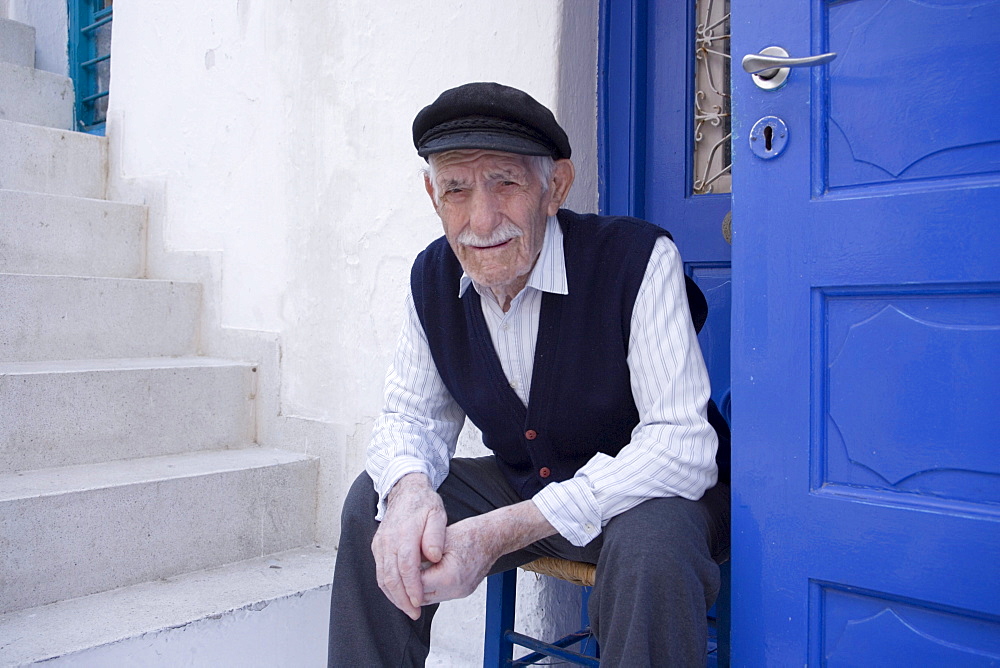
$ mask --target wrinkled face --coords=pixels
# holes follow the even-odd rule
[[[428,178],[426,186],[443,224],[445,235],[466,273],[481,285],[513,295],[523,287],[541,249],[547,217],[555,214],[564,196],[559,187],[544,189],[539,177],[531,171],[528,158],[519,155],[481,150],[450,151],[433,157],[435,170],[433,185]]]

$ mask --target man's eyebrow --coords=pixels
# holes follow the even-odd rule
[[[444,178],[439,181],[440,187],[444,190],[448,190],[457,187],[465,186],[465,181],[457,178]]]
[[[513,168],[500,168],[490,173],[488,178],[496,179],[521,180],[525,178],[526,171]]]

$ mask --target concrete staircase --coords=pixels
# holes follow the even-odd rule
[[[0,18],[0,665],[23,665],[46,660],[90,666],[86,657],[135,640],[220,620],[322,587],[331,578],[332,553],[314,546],[318,461],[311,457],[255,444],[256,364],[199,357],[201,285],[144,278],[146,210],[142,207],[106,201],[107,146],[104,138],[71,132],[73,94],[69,79],[34,69],[34,29]],[[133,665],[170,665],[171,661],[149,657]]]

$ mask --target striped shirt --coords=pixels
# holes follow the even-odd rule
[[[640,418],[629,443],[614,457],[599,452],[569,480],[547,485],[531,499],[554,528],[575,546],[584,546],[597,536],[608,520],[650,498],[677,496],[696,500],[717,481],[717,436],[705,417],[710,390],[708,377],[689,313],[680,257],[674,244],[664,235],[654,245],[633,309],[627,358],[633,396]],[[411,296],[406,297],[406,318],[386,380],[384,409],[375,424],[366,464],[380,498],[377,518],[381,520],[388,492],[399,478],[413,472],[426,473],[435,489],[444,481],[466,416],[441,381]],[[471,287],[480,293],[484,317],[507,380],[525,405],[529,397],[542,293],[568,294],[562,232],[554,216],[547,223],[542,249],[525,288],[514,298],[505,314],[490,292],[463,274],[458,287],[458,298]]]

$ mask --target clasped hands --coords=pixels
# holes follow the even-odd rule
[[[421,606],[467,596],[473,592],[499,557],[555,533],[554,529],[530,500],[462,520],[449,526],[441,497],[433,489],[426,475],[415,473],[406,475],[395,484],[387,499],[387,507],[372,544],[379,586],[394,605],[414,620],[419,619]]]

